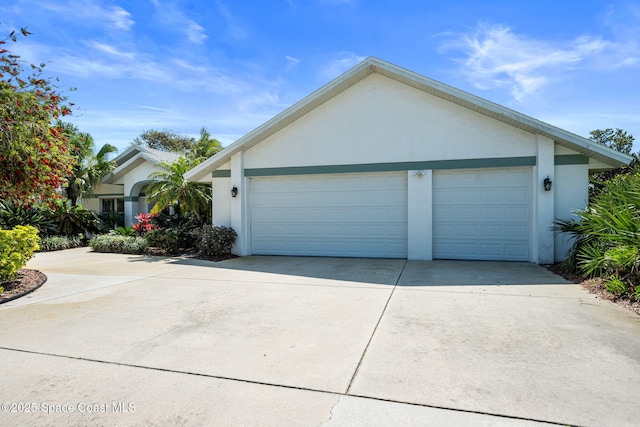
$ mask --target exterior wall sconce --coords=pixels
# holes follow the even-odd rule
[[[231,196],[235,198],[237,196],[238,192],[238,188],[235,186],[233,186],[231,190]]]
[[[545,192],[546,191],[550,191],[552,186],[552,182],[549,177],[546,177],[543,182]]]

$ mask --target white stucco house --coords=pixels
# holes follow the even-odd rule
[[[563,259],[571,242],[552,232],[554,218],[567,218],[587,204],[589,173],[628,164],[632,158],[574,134],[375,58],[369,58],[208,159],[185,175],[188,180],[213,183],[213,223],[233,227],[239,235],[233,251],[238,255],[259,254],[316,256],[408,258],[418,260],[447,259],[528,261],[535,263],[549,263]]]
[[[135,221],[135,216],[141,213],[148,213],[151,207],[147,201],[145,193],[146,186],[151,182],[148,177],[153,172],[160,170],[157,165],[162,161],[169,162],[175,161],[180,155],[179,153],[166,152],[138,145],[132,145],[112,160],[117,166],[112,173],[106,176],[101,184],[94,189],[92,197],[79,200],[85,209],[92,210],[100,214],[110,213],[120,215],[123,219],[124,225],[131,226]]]

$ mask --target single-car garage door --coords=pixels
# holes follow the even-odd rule
[[[319,256],[366,257],[407,258],[407,195],[406,172],[400,173],[383,173],[316,175],[254,178],[250,179],[250,215],[252,254]]]
[[[506,169],[435,171],[433,175],[433,257],[439,259],[496,260],[519,261],[528,261],[531,211],[531,168],[504,168]]]

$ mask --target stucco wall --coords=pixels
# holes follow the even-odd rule
[[[212,215],[214,225],[217,225],[231,226],[231,204],[233,200],[230,191],[232,187],[230,178],[214,178],[212,187],[213,195],[213,210]]]
[[[79,199],[78,203],[82,205],[84,209],[91,210],[91,211],[100,212],[100,198],[115,198],[124,196],[123,187],[122,185],[108,184],[99,184],[94,188],[93,193],[93,197],[87,197]]]
[[[124,191],[126,196],[136,196],[139,194],[131,194],[133,189],[136,184],[149,181],[149,175],[154,172],[158,171],[163,169],[157,167],[149,162],[145,162],[134,169],[127,174],[124,178]],[[136,188],[136,192],[138,192],[140,188]]]
[[[553,186],[555,201],[555,219],[564,219],[577,218],[574,212],[585,208],[588,201],[588,165],[564,165],[555,167],[555,180]],[[554,241],[555,249],[555,261],[562,261],[566,256],[574,241],[567,235],[556,232]]]
[[[373,74],[246,152],[245,168],[348,164],[476,158],[536,156],[536,138],[531,134],[380,75]]]

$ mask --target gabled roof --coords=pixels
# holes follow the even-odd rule
[[[373,57],[370,57],[257,128],[250,132],[185,174],[186,180],[199,181],[209,177],[212,172],[229,161],[233,155],[242,150],[247,150],[290,124],[373,73],[377,73],[497,120],[535,134],[540,134],[553,140],[557,143],[570,149],[614,167],[630,164],[631,157],[585,138],[551,125],[492,102]]]
[[[112,172],[103,178],[103,183],[113,183],[117,181],[134,169],[145,162],[149,162],[154,165],[161,162],[173,162],[181,155],[180,153],[168,152],[162,151],[139,145],[132,145],[113,159],[117,166]]]

